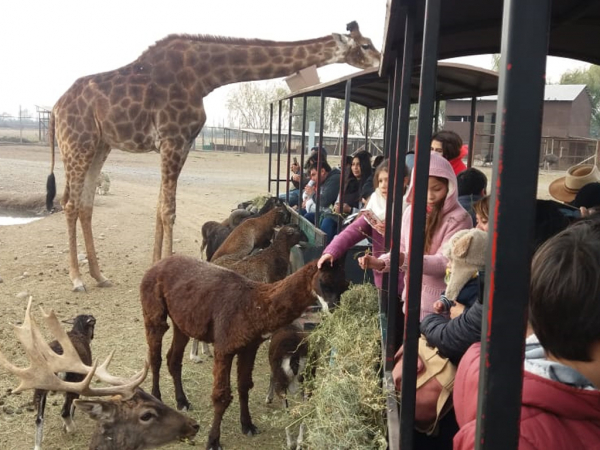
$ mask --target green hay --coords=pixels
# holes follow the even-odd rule
[[[300,420],[306,424],[305,447],[311,449],[387,449],[385,422],[385,397],[380,385],[381,339],[379,324],[377,291],[371,284],[354,285],[343,295],[341,304],[331,316],[325,317],[309,337],[310,359],[316,368],[316,377],[305,382],[305,388],[311,395],[307,402],[296,404],[290,412],[296,421],[292,424],[296,429]]]

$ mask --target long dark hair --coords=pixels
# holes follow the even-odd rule
[[[425,252],[427,255],[430,249],[432,238],[436,231],[442,223],[442,210],[445,202],[445,198],[439,204],[434,206],[433,210],[427,214],[425,232]],[[446,178],[434,176],[437,180],[444,183],[448,186],[450,182]]]

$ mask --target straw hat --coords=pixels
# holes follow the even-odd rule
[[[563,202],[569,202],[573,201],[576,195],[581,188],[587,184],[594,182],[600,182],[600,172],[595,165],[587,164],[583,164],[570,167],[567,171],[565,176],[557,179],[552,182],[549,187],[549,192],[552,197]]]

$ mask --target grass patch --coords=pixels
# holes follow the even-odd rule
[[[387,449],[385,419],[385,396],[381,388],[381,341],[378,314],[378,298],[376,288],[372,284],[354,285],[342,297],[341,304],[331,316],[325,318],[309,337],[310,359],[316,368],[316,376],[307,380],[305,386],[311,396],[307,402],[297,404],[290,410],[296,426],[301,420],[306,424],[305,447],[313,449]]]

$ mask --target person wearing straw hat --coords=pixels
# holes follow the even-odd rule
[[[555,180],[549,186],[549,193],[555,199],[565,203],[572,203],[580,189],[589,183],[600,182],[600,171],[595,164],[581,164],[570,167],[566,172],[566,175]]]

